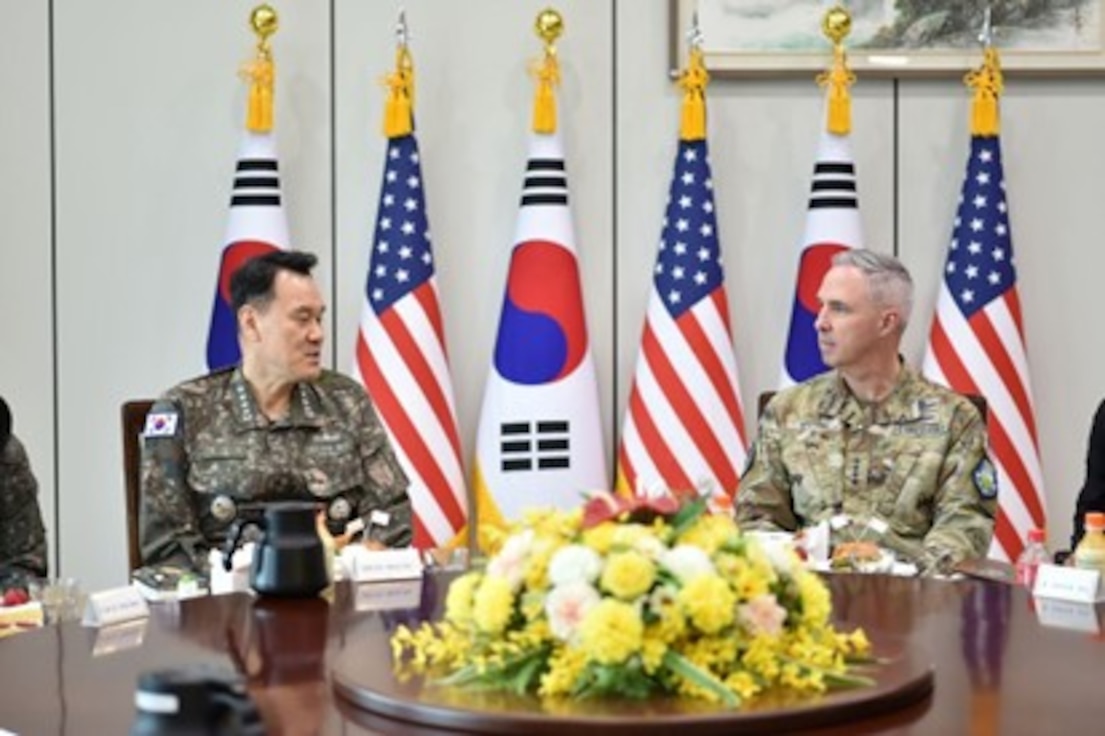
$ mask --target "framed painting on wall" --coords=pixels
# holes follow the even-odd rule
[[[820,0],[670,0],[672,69],[677,69],[687,55],[687,31],[697,9],[706,65],[711,72],[723,76],[737,76],[815,73],[829,65],[832,45],[820,31],[825,10],[839,3],[851,13],[851,34],[844,40],[850,63],[855,71],[878,76],[928,76],[960,74],[978,65],[981,56],[978,38],[987,5],[991,9],[993,45],[1001,52],[1003,69],[1009,73],[1062,74],[1105,74],[1105,0],[865,0],[849,0],[837,3]]]

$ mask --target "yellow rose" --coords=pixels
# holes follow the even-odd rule
[[[626,551],[611,555],[607,560],[600,579],[600,586],[621,600],[631,600],[646,593],[652,586],[655,580],[656,572],[655,565],[646,557],[637,551]]]
[[[621,664],[641,649],[644,627],[635,607],[623,602],[608,598],[603,600],[588,613],[581,626],[581,645],[583,650],[587,652],[591,659],[601,664]]]

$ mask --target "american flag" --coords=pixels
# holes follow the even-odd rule
[[[990,556],[1015,561],[1030,527],[1045,527],[1045,513],[1034,406],[1030,386],[1020,302],[1018,296],[999,138],[991,135],[973,135],[971,150],[923,369],[926,376],[961,393],[981,395],[987,398],[989,449],[998,473],[999,509]]]
[[[635,375],[627,407],[619,456],[618,482],[622,491],[648,490],[656,486],[676,490],[690,490],[706,483],[730,495],[736,492],[747,446],[719,244],[707,144],[705,140],[680,140]]]
[[[358,336],[354,370],[369,393],[388,432],[393,447],[410,480],[409,492],[414,514],[414,545],[421,548],[445,545],[464,527],[468,514],[451,378],[446,352],[424,196],[418,146],[413,133],[389,139],[375,233]]]

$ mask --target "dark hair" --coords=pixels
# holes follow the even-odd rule
[[[11,434],[12,424],[13,420],[9,406],[1,396],[0,398],[0,452],[5,447]]]
[[[231,305],[235,313],[248,303],[261,307],[267,305],[274,297],[273,286],[276,275],[285,269],[308,277],[317,262],[317,258],[314,254],[301,251],[289,251],[277,250],[248,260],[235,271],[230,280]]]

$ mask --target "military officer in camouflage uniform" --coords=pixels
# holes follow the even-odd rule
[[[819,290],[821,306],[816,325],[823,362],[835,369],[775,395],[764,411],[748,469],[742,478],[737,500],[738,520],[744,528],[795,530],[829,520],[835,542],[868,539],[896,552],[897,558],[915,562],[923,572],[946,572],[958,560],[986,555],[992,535],[997,491],[994,468],[986,456],[986,431],[980,413],[968,399],[924,379],[901,361],[898,351],[912,302],[912,279],[897,259],[862,249],[838,253]]]
[[[44,528],[37,501],[38,487],[23,445],[12,433],[12,417],[7,403],[0,397],[0,592],[7,587],[24,586],[30,577],[45,577],[48,572],[47,548]]]
[[[315,500],[325,509],[332,531],[364,529],[365,542],[369,547],[404,546],[412,542],[411,511],[405,476],[364,388],[349,378],[321,368],[323,301],[310,271],[317,259],[303,252],[276,252],[252,259],[238,269],[231,279],[231,300],[237,316],[242,364],[185,382],[169,390],[154,406],[147,417],[142,449],[142,498],[140,539],[144,564],[172,564],[206,572],[208,551],[221,545],[245,504],[274,500]]]

